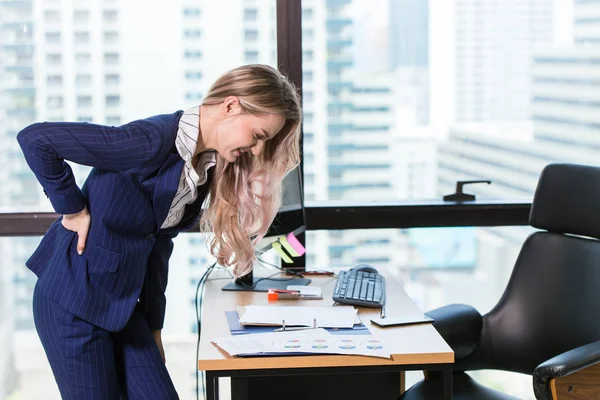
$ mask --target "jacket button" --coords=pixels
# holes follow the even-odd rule
[[[151,234],[148,234],[144,237],[147,239],[151,239],[155,237],[155,234],[149,233]]]

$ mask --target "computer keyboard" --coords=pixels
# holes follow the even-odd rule
[[[339,272],[337,285],[334,290],[332,298],[335,302],[365,307],[381,308],[385,303],[385,279],[372,267],[363,264],[346,271]]]

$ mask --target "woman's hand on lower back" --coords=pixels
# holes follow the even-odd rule
[[[81,211],[77,213],[73,214],[68,214],[63,216],[62,223],[63,227],[78,234],[77,252],[81,255],[85,249],[89,230],[91,221],[91,218],[87,207]]]

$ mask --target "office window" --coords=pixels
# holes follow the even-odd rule
[[[314,133],[305,131],[304,130],[303,139],[305,145],[310,145],[314,143]]]
[[[63,82],[63,78],[62,75],[51,75],[47,76],[47,82],[48,86],[61,86]]]
[[[107,116],[106,119],[106,125],[111,126],[117,126],[121,124],[121,117],[119,116]]]
[[[46,43],[51,44],[57,44],[61,42],[61,33],[59,32],[47,32],[45,36],[46,38]]]
[[[202,73],[198,71],[189,71],[185,73],[186,80],[201,80],[202,78]]]
[[[117,21],[118,17],[118,11],[116,10],[104,10],[103,13],[103,21],[106,22],[113,22]]]
[[[104,56],[104,61],[106,65],[118,65],[119,63],[120,57],[118,53],[105,53]]]
[[[385,18],[376,18],[368,6],[353,2],[333,2],[321,10],[305,3],[302,10],[303,32],[303,81],[305,121],[314,131],[325,132],[326,142],[332,146],[352,142],[354,146],[342,150],[338,158],[349,160],[365,156],[364,170],[351,163],[332,166],[333,159],[325,159],[316,169],[321,175],[309,191],[322,194],[324,200],[364,200],[363,194],[357,187],[368,182],[376,183],[395,182],[387,191],[381,186],[368,195],[369,199],[436,200],[453,191],[457,180],[490,179],[493,183],[472,188],[479,198],[531,199],[542,166],[552,161],[597,163],[594,149],[600,148],[600,120],[592,115],[595,102],[565,94],[580,93],[581,84],[571,83],[574,78],[590,80],[592,75],[571,77],[575,68],[596,70],[600,64],[597,57],[588,52],[576,40],[586,38],[587,32],[578,33],[572,50],[543,51],[552,44],[553,25],[557,22],[572,23],[567,15],[554,16],[550,3],[536,5],[535,15],[510,8],[503,2],[486,3],[485,8],[456,13],[456,21],[442,28],[445,6],[430,8],[427,2],[388,2]],[[497,32],[471,28],[475,24],[486,26],[509,15],[517,16],[518,24],[509,26],[496,23]],[[343,170],[347,185],[357,185],[354,189],[331,187],[328,179],[335,174],[335,167]],[[412,175],[406,153],[416,154],[421,167]],[[386,145],[384,150],[373,150],[358,139],[364,137]],[[325,87],[324,97],[308,94],[316,83]],[[319,36],[311,28],[321,21],[326,29]],[[368,168],[383,161],[391,168]],[[449,55],[441,50],[446,45],[457,50]],[[313,63],[324,63],[322,72],[312,68]],[[510,72],[499,65],[520,65]],[[553,93],[553,101],[539,100],[548,93]],[[512,162],[510,154],[520,154],[520,162]],[[321,99],[326,102],[323,107],[310,104]],[[583,136],[572,134],[583,129],[589,133]],[[373,45],[385,37],[386,45]],[[583,15],[580,8],[576,14],[579,19]],[[318,47],[327,50],[321,56]],[[547,81],[560,76],[561,81]],[[456,65],[450,70],[442,66]]]
[[[115,107],[120,105],[120,96],[118,95],[108,95],[110,96],[106,96],[105,101],[106,106],[109,107]]]
[[[116,74],[109,74],[105,75],[105,85],[110,87],[111,86],[115,86],[119,85],[120,81],[120,75]]]
[[[314,54],[312,50],[306,50],[304,51],[303,52],[303,61],[310,62],[314,61],[313,60],[313,54]]]
[[[88,53],[76,53],[75,56],[75,64],[81,66],[85,65],[89,65],[91,62],[91,55]]]
[[[90,40],[90,33],[88,32],[83,32],[79,31],[81,32],[75,32],[74,35],[74,43],[77,44],[89,44]]]
[[[201,10],[198,8],[193,8],[186,7],[183,11],[184,16],[189,17],[199,17],[201,14]]]
[[[87,10],[74,10],[73,13],[73,18],[74,22],[78,23],[82,23],[89,22],[90,16],[89,11]]]
[[[188,39],[192,39],[199,38],[203,35],[200,34],[202,33],[201,30],[197,29],[185,29],[184,32],[184,37]]]
[[[44,13],[44,18],[47,23],[56,22],[60,22],[61,16],[61,14],[59,10],[45,10]]]
[[[75,80],[76,86],[79,88],[84,87],[88,87],[91,85],[92,81],[92,76],[88,74],[77,74]]]
[[[109,44],[113,44],[118,42],[119,40],[119,33],[115,31],[106,31],[103,33],[103,37],[104,43]]]
[[[205,240],[199,235],[190,235],[189,241],[190,245],[203,245],[205,242]]]
[[[203,94],[200,92],[186,92],[185,97],[187,101],[201,101],[203,98]]]
[[[122,12],[129,4],[127,0],[39,0],[31,10],[31,1],[0,2],[0,141],[0,202],[3,212],[52,212],[53,208],[24,159],[15,137],[22,128],[36,122],[83,121],[117,127],[136,119],[199,104],[210,86],[221,73],[243,61],[243,49],[232,64],[227,52],[232,50],[229,46],[205,45],[203,36],[223,28],[223,21],[232,21],[232,12],[239,12],[238,19],[243,19],[243,8],[211,7],[206,19],[202,8],[212,3],[204,1],[189,1],[174,12],[175,18],[162,19],[159,25],[154,17],[175,6],[166,2],[146,2],[134,12]],[[36,277],[23,266],[42,237],[34,237],[0,238],[3,260],[0,282],[0,336],[4,344],[0,364],[0,383],[0,396],[28,399],[54,399],[60,396],[34,329],[31,308],[31,294]],[[199,260],[192,266],[185,255],[180,269],[170,271],[170,293],[163,337],[167,348],[173,344],[174,335],[189,335],[194,324],[193,291],[178,290],[176,281],[199,280],[210,259],[201,233],[189,233],[175,238],[175,252],[183,251]],[[177,344],[183,352],[169,353],[169,364],[174,366],[171,372],[179,393],[194,393],[193,379],[188,382],[190,368],[185,368],[196,342],[186,340]],[[278,48],[269,33],[276,23],[261,15],[261,36],[252,49],[270,56],[261,61],[276,65],[276,58],[271,58],[271,50]],[[253,22],[227,25],[228,35],[244,42],[244,32]],[[70,162],[79,188],[83,185],[90,169]],[[44,9],[60,10],[61,20],[50,23],[45,19]],[[75,32],[89,32],[89,43],[82,45],[75,44]],[[132,46],[119,45],[139,36],[139,32],[152,32],[148,40],[136,40]],[[276,0],[257,0],[261,10],[274,9]],[[200,37],[186,39],[185,29],[202,32]],[[46,383],[38,385],[27,384],[31,375]],[[153,40],[162,37],[164,32],[175,32],[168,40]],[[14,308],[14,312],[2,313],[2,304]],[[157,54],[164,56],[155,62],[151,56]],[[179,99],[181,104],[175,105],[170,99]],[[185,50],[190,50],[190,59],[185,58]],[[59,79],[51,76],[62,76],[62,84],[58,85]],[[111,15],[103,10],[116,10]],[[190,238],[197,236],[190,245]]]
[[[198,59],[202,57],[202,52],[199,50],[186,50],[184,54],[186,59]]]
[[[244,33],[244,37],[245,41],[250,42],[254,42],[258,40],[258,31],[256,30],[245,30]]]
[[[53,108],[59,108],[63,107],[64,103],[64,100],[62,96],[49,96],[47,99],[47,107],[52,109]]]
[[[303,116],[304,116],[303,122],[307,124],[309,124],[313,122],[313,118],[314,114],[311,112],[305,112]]]
[[[92,105],[92,98],[91,96],[83,95],[79,95],[81,96],[77,96],[77,106],[80,107],[91,107]]]
[[[245,54],[245,61],[249,63],[256,63],[258,60],[259,55],[258,51],[246,51]]]
[[[258,10],[253,8],[251,9],[244,9],[244,20],[247,21],[256,21],[258,18]]]
[[[56,66],[61,64],[62,62],[62,55],[60,54],[47,54],[46,57],[47,64],[50,66]]]

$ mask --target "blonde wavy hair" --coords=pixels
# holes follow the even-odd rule
[[[268,114],[279,114],[285,116],[285,123],[282,129],[271,139],[265,142],[260,156],[254,156],[249,152],[241,154],[233,164],[217,154],[217,161],[210,187],[208,202],[208,208],[204,210],[201,220],[201,230],[205,232],[213,232],[214,236],[208,242],[210,251],[221,266],[232,267],[235,276],[243,276],[251,270],[255,256],[255,245],[265,235],[281,204],[282,192],[282,182],[286,174],[298,165],[300,160],[300,131],[302,112],[299,96],[295,87],[288,79],[274,68],[266,65],[254,64],[239,67],[225,73],[213,85],[201,105],[219,105],[229,96],[237,97],[243,112],[257,116]]]

